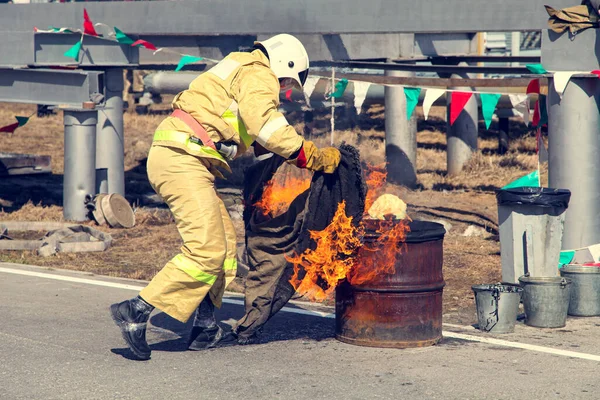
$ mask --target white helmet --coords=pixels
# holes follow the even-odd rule
[[[309,69],[309,60],[307,52],[301,42],[293,36],[288,34],[280,34],[263,41],[254,42],[255,48],[262,48],[266,52],[269,59],[271,68],[279,80],[282,90],[286,90],[293,86],[297,86],[302,89],[308,75]]]

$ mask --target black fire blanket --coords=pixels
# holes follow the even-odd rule
[[[359,223],[363,215],[367,189],[362,172],[359,151],[353,147],[343,144],[339,148],[342,156],[340,165],[334,174],[314,173],[310,188],[295,199],[286,212],[274,218],[267,217],[253,205],[261,199],[264,186],[275,174],[285,161],[282,157],[275,156],[251,166],[246,172],[244,195],[245,208],[244,215],[249,272],[246,279],[245,302],[245,316],[239,320],[235,328],[240,338],[249,338],[258,334],[266,322],[282,308],[296,292],[289,282],[293,274],[293,265],[287,262],[285,255],[302,254],[306,249],[313,248],[314,244],[310,238],[309,231],[321,231],[330,224],[340,202],[346,201],[346,215],[352,217],[355,224]]]

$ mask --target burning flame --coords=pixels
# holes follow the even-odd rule
[[[365,201],[365,211],[369,210],[376,199],[376,198],[380,196],[387,182],[387,172],[385,169],[385,164],[378,166],[372,165],[368,165],[365,179],[368,189]]]
[[[354,265],[354,260],[351,256],[361,245],[359,230],[352,223],[352,217],[347,217],[345,213],[345,202],[341,202],[331,222],[323,231],[310,231],[310,235],[317,245],[314,250],[308,249],[302,254],[286,258],[294,265],[294,274],[290,281],[297,292],[307,295],[311,300],[323,301],[332,293],[339,281],[345,279]],[[300,272],[301,268],[305,271],[305,275],[300,279]]]
[[[382,220],[379,224],[375,241],[371,242],[366,241],[360,249],[356,258],[353,266],[347,278],[352,285],[359,285],[370,282],[382,275],[394,274],[397,258],[404,248],[403,244],[406,239],[406,235],[410,230],[407,221],[402,220],[398,222]]]
[[[279,215],[286,211],[293,200],[299,195],[310,188],[310,177],[307,173],[303,173],[301,177],[297,177],[290,174],[279,174],[279,173],[265,185],[261,200],[254,204],[265,216],[269,215],[272,217]]]
[[[395,267],[398,256],[403,249],[403,244],[410,229],[408,224],[409,220],[378,220],[376,232],[365,235],[365,227],[362,222],[357,228],[352,223],[352,218],[345,215],[345,203],[341,202],[329,226],[321,232],[309,232],[317,247],[313,250],[306,250],[303,254],[288,257],[288,261],[294,265],[294,274],[290,281],[297,292],[308,297],[311,301],[323,301],[332,293],[337,285],[345,279],[352,285],[359,285],[370,282],[382,276],[395,273]],[[380,166],[368,165],[365,178],[368,188],[365,204],[365,211],[369,210],[377,198],[382,195],[386,185],[387,174],[385,164]],[[304,273],[301,278],[302,269]]]
[[[352,285],[358,285],[370,282],[380,276],[395,273],[396,260],[402,249],[401,243],[405,241],[409,227],[407,221],[379,221],[376,240],[362,244],[362,240],[365,235],[365,229],[363,223],[356,227],[352,224],[352,218],[345,215],[345,203],[341,202],[330,224],[322,231],[317,232],[311,231],[310,235],[316,244],[315,250],[308,249],[303,254],[287,257],[288,262],[294,264],[294,273],[290,282],[297,292],[308,297],[311,301],[324,301],[342,280],[347,279]],[[301,278],[301,269],[306,273]]]

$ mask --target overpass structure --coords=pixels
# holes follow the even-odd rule
[[[559,35],[547,30],[546,0],[505,0],[501,2],[484,2],[480,0],[370,0],[300,0],[283,4],[274,0],[251,2],[240,0],[182,0],[176,1],[120,2],[95,2],[54,4],[0,4],[0,101],[56,105],[65,109],[65,218],[85,219],[83,200],[86,194],[109,192],[123,193],[123,68],[161,68],[178,63],[176,57],[166,52],[155,54],[127,45],[86,36],[83,55],[76,64],[62,55],[81,38],[78,34],[35,33],[34,27],[44,29],[49,26],[76,28],[81,26],[84,6],[95,21],[119,28],[133,38],[141,38],[186,54],[218,59],[229,53],[250,47],[254,40],[282,32],[297,35],[305,44],[312,60],[323,63],[369,63],[371,68],[386,70],[387,83],[400,83],[417,67],[414,62],[430,57],[443,64],[437,74],[444,78],[456,78],[477,70],[471,65],[457,65],[460,61],[473,62],[477,58],[461,59],[457,55],[479,56],[476,32],[542,31],[542,63],[548,71],[589,71],[598,69],[598,30],[588,29],[572,40],[567,34]],[[600,82],[593,74],[575,76],[561,98],[554,90],[550,74],[548,102],[550,146],[550,186],[571,189],[573,195],[565,226],[564,248],[574,248],[600,242],[600,112],[598,108]],[[400,118],[387,118],[386,134],[390,172],[402,176],[414,170],[416,151],[414,129]],[[463,116],[470,128],[450,128],[448,132],[448,156],[466,154],[476,148],[477,103],[467,106]],[[401,89],[390,87],[386,89],[386,102],[392,116],[403,107]],[[575,5],[577,0],[555,0],[551,6],[559,9]],[[518,67],[505,67],[504,73],[521,75],[525,72]],[[477,86],[477,79],[470,79],[470,86]]]

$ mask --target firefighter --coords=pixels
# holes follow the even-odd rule
[[[236,232],[227,211],[214,186],[215,177],[221,177],[218,167],[232,172],[227,163],[253,146],[256,154],[271,152],[280,155],[298,167],[328,173],[334,172],[342,158],[336,148],[319,148],[301,137],[278,110],[280,92],[295,88],[302,89],[309,71],[309,59],[303,44],[292,35],[282,34],[256,43],[252,52],[234,52],[192,82],[188,88],[173,99],[173,113],[160,124],[155,133],[147,164],[148,178],[153,188],[169,206],[184,243],[179,254],[169,261],[137,297],[112,305],[110,311],[126,342],[138,359],[149,359],[151,352],[146,340],[146,324],[154,307],[185,324],[195,311],[193,328],[188,346],[192,351],[213,347],[225,336],[214,317],[214,307],[220,307],[224,290],[236,275]]]

